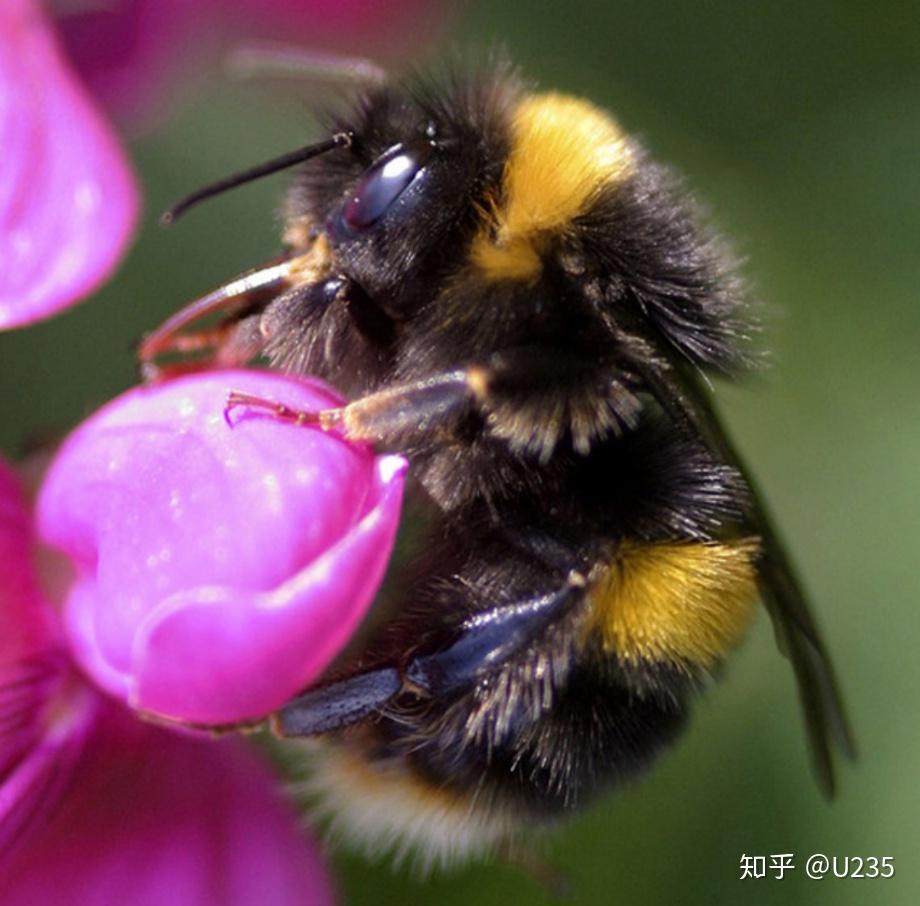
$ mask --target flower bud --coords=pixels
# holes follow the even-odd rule
[[[396,535],[406,462],[399,456],[375,456],[370,448],[308,426],[293,425],[260,410],[237,411],[232,428],[223,417],[225,400],[231,388],[310,412],[342,404],[325,385],[264,372],[228,371],[196,375],[162,385],[131,390],[88,419],[65,442],[49,470],[38,500],[39,539],[67,555],[77,572],[63,603],[66,634],[77,660],[95,683],[139,710],[182,722],[216,725],[256,720],[275,710],[318,677],[355,631],[381,583]]]

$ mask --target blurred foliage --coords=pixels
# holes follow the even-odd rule
[[[913,3],[775,0],[769,3],[572,0],[566,2],[471,3],[453,38],[462,49],[502,44],[538,84],[585,95],[610,108],[662,158],[680,168],[749,263],[746,271],[765,310],[773,368],[746,386],[719,387],[721,406],[761,480],[806,580],[843,680],[861,749],[860,762],[842,772],[842,794],[832,806],[823,802],[811,781],[790,669],[777,653],[764,617],[717,687],[700,703],[690,732],[643,784],[607,797],[546,842],[547,857],[569,876],[577,903],[915,903],[920,895],[917,879],[920,665],[915,576],[920,448],[917,287],[920,276],[920,18]],[[0,337],[3,388],[0,447],[7,455],[68,426],[133,380],[132,341],[185,300],[275,253],[279,181],[257,183],[196,212],[170,233],[155,228],[156,213],[191,187],[303,142],[312,129],[305,103],[292,92],[219,83],[134,149],[147,194],[147,216],[141,237],[118,276],[93,301],[47,324]],[[550,903],[536,883],[505,866],[477,867],[424,882],[341,853],[335,857],[347,903]],[[807,880],[802,864],[809,853],[895,856],[898,876],[891,880]],[[740,854],[796,853],[797,870],[784,880],[738,881]]]

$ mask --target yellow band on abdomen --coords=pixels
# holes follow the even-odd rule
[[[623,542],[610,562],[599,568],[589,598],[590,604],[589,633],[598,633],[605,651],[616,656],[622,663],[663,662],[686,668],[693,667],[710,668],[740,641],[751,620],[757,599],[755,559],[759,548],[755,539],[715,543],[683,542],[641,544],[636,542]]]

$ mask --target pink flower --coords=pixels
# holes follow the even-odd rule
[[[51,315],[90,293],[107,277],[122,254],[132,234],[137,215],[138,198],[133,175],[109,127],[71,71],[36,0],[4,0],[0,5],[0,208],[0,329],[23,325]]]
[[[354,632],[380,584],[394,542],[406,463],[400,456],[375,457],[369,447],[353,445],[317,429],[293,426],[256,411],[238,413],[232,430],[222,415],[230,387],[312,411],[341,404],[341,400],[319,382],[300,382],[266,372],[211,372],[160,386],[133,390],[103,408],[69,437],[48,472],[37,503],[40,540],[66,554],[77,572],[63,603],[68,645],[93,681],[134,708],[176,720],[200,724],[223,724],[258,719],[278,708],[317,677]]]
[[[4,906],[102,906],[122,902],[143,906],[172,902],[190,906],[245,906],[257,900],[267,906],[300,906],[332,903],[331,886],[314,847],[300,829],[290,806],[281,799],[268,769],[239,739],[204,740],[138,722],[128,711],[101,697],[70,666],[52,608],[45,602],[30,564],[36,553],[29,512],[13,474],[0,462],[0,825],[0,900]]]
[[[66,781],[84,741],[92,706],[75,697],[61,722],[46,703],[65,699],[68,661],[54,615],[47,606],[30,565],[34,552],[31,519],[15,478],[0,459],[0,855],[28,829],[29,824]]]
[[[83,731],[83,745],[52,816],[0,864],[2,906],[110,906],[121,902],[135,906],[252,906],[326,906],[333,902],[332,885],[315,846],[300,828],[296,815],[279,793],[276,780],[261,759],[238,739],[202,740],[144,724],[100,700],[93,700],[94,717]],[[60,762],[50,763],[48,772],[60,770]],[[49,712],[57,703],[53,700],[45,706]]]
[[[255,411],[239,412],[232,428],[223,418],[224,399],[231,388],[307,409],[328,408],[342,401],[325,386],[265,372],[216,372],[125,393],[79,427],[61,447],[39,492],[35,529],[14,477],[0,462],[0,870],[3,906],[49,902],[87,906],[124,902],[136,904],[302,904],[331,902],[330,883],[263,765],[237,738],[215,741],[142,723],[123,704],[173,719],[198,723],[228,723],[264,717],[312,681],[346,642],[375,594],[394,543],[406,463],[312,428],[292,426]],[[46,599],[62,600],[62,621]],[[43,591],[31,565],[42,563]]]

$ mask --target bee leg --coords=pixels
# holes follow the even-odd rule
[[[416,656],[402,672],[391,666],[357,674],[308,691],[281,709],[273,718],[274,729],[280,736],[291,737],[316,735],[356,723],[382,708],[399,694],[408,693],[427,698],[456,694],[471,686],[482,676],[503,666],[507,661],[530,645],[573,604],[581,598],[586,582],[580,574],[573,572],[562,589],[554,593],[476,614],[461,625],[459,635],[451,645],[433,653]]]
[[[328,53],[292,45],[274,43],[270,45],[247,44],[231,49],[225,61],[227,68],[231,74],[243,79],[274,77],[296,78],[315,83],[370,88],[381,85],[386,79],[387,71],[369,59],[336,53]]]
[[[460,637],[450,646],[442,650],[415,658],[405,671],[405,678],[411,686],[433,696],[454,693],[470,686],[483,675],[501,667],[517,654],[533,643],[575,603],[582,598],[586,580],[580,573],[573,571],[562,589],[550,594],[479,613],[462,625]]]
[[[420,381],[383,390],[355,401],[340,409],[323,413],[326,425],[338,427],[350,440],[377,441],[392,445],[404,440],[412,440],[436,427],[456,419],[459,415],[472,409],[476,400],[474,369],[459,369],[454,371],[437,374]]]
[[[505,864],[518,870],[537,884],[548,898],[557,901],[571,900],[575,892],[571,878],[566,873],[531,850],[508,843],[499,849],[498,855]]]
[[[183,355],[198,354],[193,358],[183,358],[165,363],[150,360],[141,363],[141,377],[145,383],[152,383],[214,368],[230,368],[244,365],[259,354],[263,345],[259,330],[260,315],[253,315],[236,320],[229,318],[210,329],[177,334],[161,347],[158,355],[166,353]]]
[[[560,356],[557,352],[538,348],[510,349],[492,356],[487,363],[471,363],[461,368],[432,374],[419,380],[392,386],[321,414],[320,426],[338,430],[351,440],[381,443],[389,448],[406,449],[437,430],[448,430],[474,412],[484,421],[487,433],[508,442],[513,448],[537,453],[545,460],[567,431],[576,450],[585,455],[595,440],[610,433],[617,434],[636,426],[641,404],[613,361],[602,366],[609,370],[600,382],[595,372],[599,363],[583,355]],[[552,355],[553,369],[549,373],[545,364]]]
[[[612,377],[607,383],[605,393],[599,396],[585,368],[584,357],[570,357],[561,365],[557,354],[551,383],[547,384],[546,351],[525,349],[506,351],[486,364],[472,364],[378,391],[336,409],[299,415],[285,407],[266,401],[233,399],[230,406],[249,405],[277,413],[280,417],[303,424],[317,424],[325,430],[338,430],[350,440],[381,443],[390,448],[405,449],[435,430],[448,428],[470,413],[477,413],[488,423],[489,431],[517,446],[548,455],[566,428],[571,428],[576,449],[586,453],[594,437],[635,424],[640,402],[625,385]],[[571,425],[561,416],[547,416],[546,410],[570,413]],[[554,405],[545,406],[548,392]]]
[[[400,691],[402,683],[398,670],[394,668],[383,668],[351,677],[307,692],[291,702],[273,717],[274,729],[278,736],[289,737],[311,736],[341,728],[361,720],[382,706]]]
[[[370,395],[340,408],[313,412],[297,410],[282,403],[235,391],[228,393],[225,417],[235,408],[242,407],[260,409],[282,420],[302,425],[317,425],[326,430],[339,430],[352,440],[381,440],[392,443],[403,437],[413,436],[447,420],[475,399],[469,383],[469,371],[460,370],[434,376],[417,383],[405,385]]]
[[[326,252],[322,243],[315,243],[309,251],[298,257],[281,257],[245,274],[190,303],[141,340],[137,349],[142,375],[147,382],[186,372],[213,367],[229,367],[245,364],[264,350],[271,337],[272,318],[263,317],[270,312],[302,313],[312,308],[323,307],[344,290],[344,281],[337,277],[329,278],[326,269]],[[179,356],[197,353],[196,359],[163,364],[157,360],[164,356]],[[213,325],[202,328],[200,321],[217,318]]]
[[[472,366],[435,374],[418,381],[399,385],[371,394],[339,408],[315,412],[299,412],[281,403],[232,392],[228,398],[228,410],[241,406],[262,409],[284,420],[302,424],[317,425],[326,430],[338,430],[351,440],[383,443],[397,448],[401,442],[410,442],[432,430],[454,422],[464,414],[482,408],[493,371],[485,366]]]
[[[297,425],[322,425],[321,420],[324,412],[313,412],[295,409],[284,404],[241,391],[232,390],[228,392],[224,410],[224,418],[230,428],[235,425],[230,415],[234,409],[240,408],[260,410],[281,421],[287,421]]]

